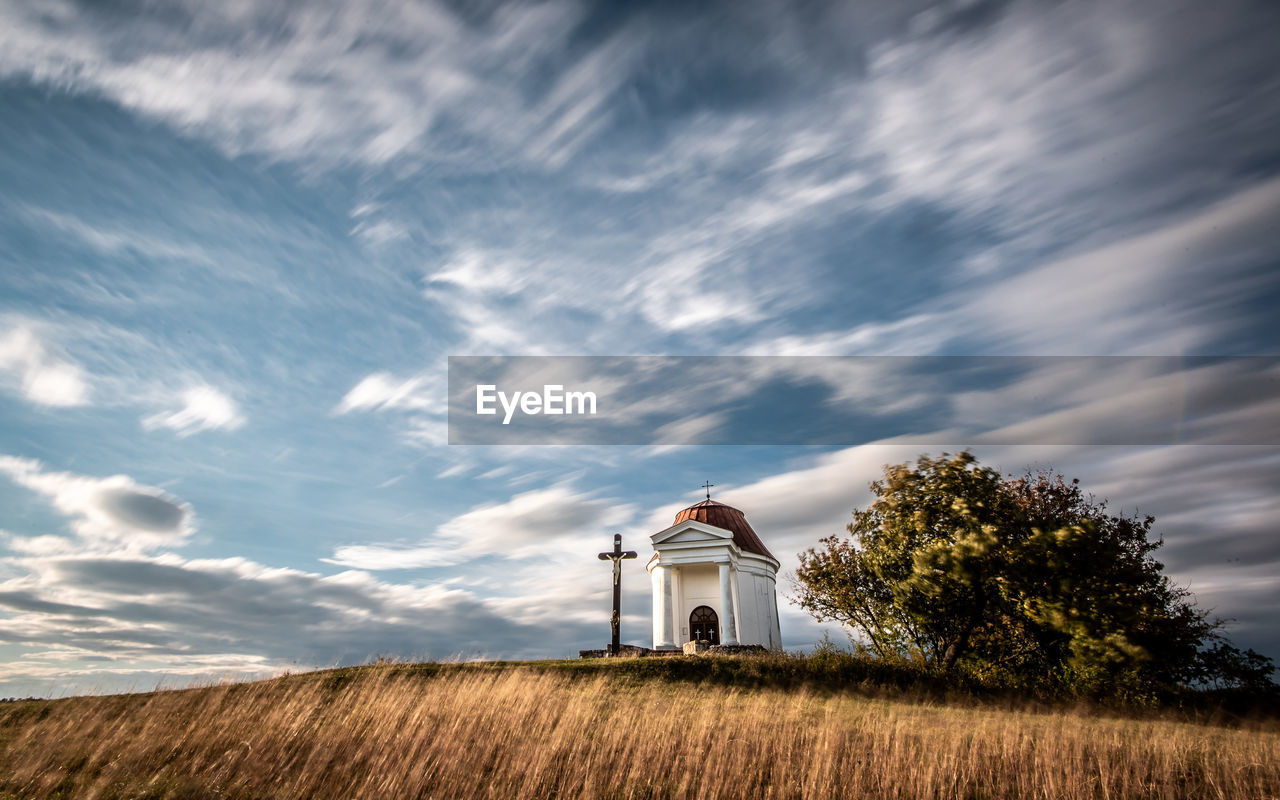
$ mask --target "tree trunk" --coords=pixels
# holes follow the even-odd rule
[[[944,652],[941,663],[942,673],[949,673],[960,655],[967,649],[969,640],[976,624],[972,622],[961,631],[960,635],[949,644]]]

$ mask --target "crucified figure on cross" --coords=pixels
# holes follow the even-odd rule
[[[616,657],[620,650],[620,608],[621,592],[620,588],[621,574],[621,560],[637,558],[637,553],[633,551],[622,551],[621,546],[622,538],[620,534],[615,534],[613,550],[609,552],[602,552],[597,555],[600,560],[609,560],[613,562],[613,607],[611,621],[612,636],[610,648],[610,654]]]

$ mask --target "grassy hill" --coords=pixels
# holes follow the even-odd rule
[[[1199,718],[1186,712],[1104,713],[1096,709],[940,698],[926,686],[899,689],[824,679],[798,659],[677,658],[661,659],[437,665],[384,665],[292,675],[261,682],[152,693],[0,703],[0,797],[151,798],[387,798],[707,798],[1280,798],[1280,726],[1274,718]]]

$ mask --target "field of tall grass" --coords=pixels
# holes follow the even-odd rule
[[[1126,716],[1078,708],[952,703],[920,697],[796,686],[737,687],[720,683],[662,679],[601,664],[590,669],[377,666],[288,676],[264,682],[152,693],[0,703],[0,797],[151,798],[1019,798],[1280,798],[1280,726],[1272,719],[1214,723],[1166,712]]]

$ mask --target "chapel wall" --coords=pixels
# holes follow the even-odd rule
[[[682,565],[679,569],[680,574],[681,596],[678,608],[677,628],[679,632],[678,645],[690,640],[689,616],[696,607],[703,605],[711,607],[716,613],[723,627],[724,617],[720,602],[719,578],[717,565],[712,564],[706,565]]]

